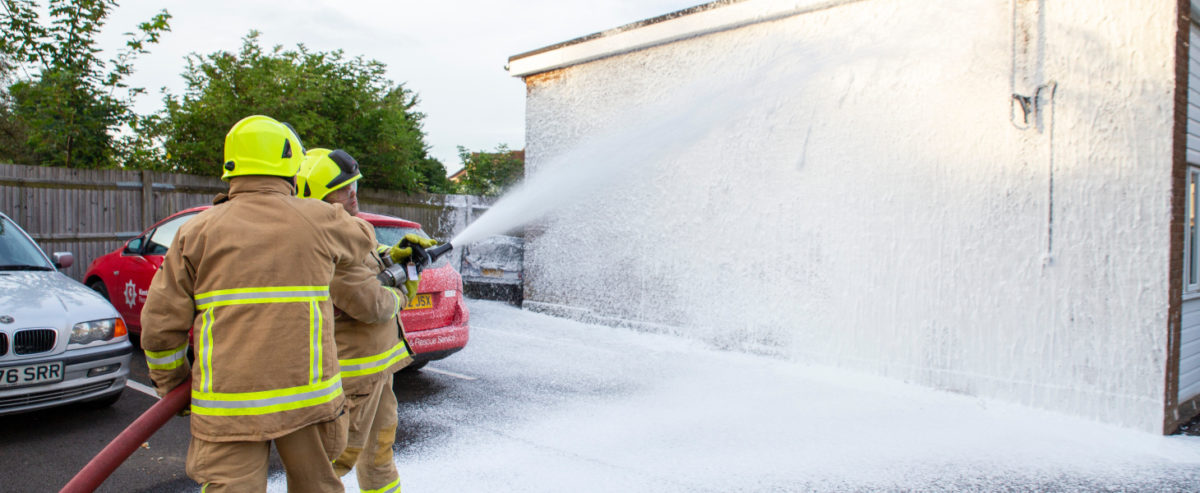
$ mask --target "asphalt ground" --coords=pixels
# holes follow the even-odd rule
[[[497,433],[529,418],[512,410],[514,402],[552,404],[586,398],[619,396],[639,383],[584,380],[567,384],[562,370],[579,366],[595,345],[581,346],[567,337],[552,336],[540,349],[541,339],[510,329],[488,330],[510,317],[527,317],[524,311],[508,312],[494,306],[479,310],[479,316],[491,311],[495,321],[482,316],[468,349],[419,372],[399,372],[393,388],[398,398],[402,418],[395,448],[404,479],[417,491],[442,491],[421,488],[423,476],[436,474],[441,465],[427,470],[418,458],[439,450],[453,437],[479,429],[481,434]],[[57,491],[103,447],[158,399],[150,395],[148,373],[143,357],[136,351],[131,367],[131,385],[113,406],[97,409],[83,404],[0,418],[0,492]],[[96,491],[106,492],[161,492],[198,491],[198,486],[185,475],[184,467],[189,436],[188,418],[173,418],[144,444]],[[1200,491],[1200,483],[1179,483],[1196,480],[1197,474],[1185,473],[1173,480],[1114,484],[1083,477],[1039,478],[1028,482],[1010,483],[1006,479],[972,478],[979,483],[962,482],[954,484],[971,490],[1024,491],[1027,486],[1039,491]],[[1182,429],[1184,434],[1200,436],[1200,420],[1194,420]],[[274,477],[283,473],[278,457],[272,453],[271,471]],[[569,365],[550,357],[550,353],[569,360]],[[588,376],[596,372],[576,368]],[[586,346],[588,353],[577,353]]]
[[[158,400],[153,394],[144,355],[136,350],[131,361],[131,381],[118,401],[110,407],[98,408],[83,403],[34,412],[0,417],[0,493],[58,491],[63,486],[117,435]],[[198,491],[200,486],[185,475],[185,462],[190,434],[188,417],[174,417],[132,454],[96,491],[101,492],[165,492]],[[393,388],[403,405],[414,405],[462,380],[445,377],[432,367],[420,372],[398,372]],[[396,448],[400,449],[431,437],[417,428],[410,427],[399,429]],[[279,456],[272,450],[269,474],[274,477],[284,473]]]
[[[22,414],[0,417],[0,456],[5,458],[0,464],[0,490],[16,492],[58,491],[104,447],[159,399],[128,385],[120,399],[110,407],[98,409],[85,403]],[[184,465],[190,432],[187,418],[175,417],[130,456],[97,491],[179,491],[194,488],[196,484],[184,474]],[[146,385],[149,381],[144,356],[136,350],[131,362],[131,380]]]

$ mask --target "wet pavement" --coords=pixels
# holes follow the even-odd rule
[[[523,311],[499,302],[472,301],[472,338],[466,349],[420,371],[398,373],[393,386],[400,402],[396,457],[406,492],[484,491],[545,492],[574,491],[1200,491],[1200,437],[1161,437],[1015,406],[908,386],[899,382],[764,357],[719,351],[683,338],[588,325]],[[114,406],[102,410],[75,406],[0,419],[0,491],[53,491],[59,488],[119,431],[156,400],[131,387]],[[137,451],[98,491],[199,491],[183,472],[189,430],[186,418],[175,418]],[[285,491],[279,459],[273,458],[271,491]],[[135,357],[133,381],[148,383],[144,361]],[[346,477],[347,491],[357,491],[353,475]]]
[[[463,352],[420,374],[397,379],[402,435],[396,457],[406,491],[511,491],[516,492],[711,491],[1200,491],[1200,437],[1164,437],[1004,403],[911,386],[892,380],[764,357],[716,350],[694,340],[584,324],[521,311],[497,302],[474,302],[472,309],[472,341]]]
[[[30,413],[0,417],[0,473],[0,491],[23,492],[57,491],[129,424],[159,399],[128,386],[121,397],[112,407],[96,409],[84,404],[61,407]],[[196,484],[185,476],[184,463],[189,436],[188,419],[176,417],[172,419],[137,450],[97,491],[103,492],[188,491]],[[131,380],[148,383],[148,373],[143,356],[136,351],[131,366]]]

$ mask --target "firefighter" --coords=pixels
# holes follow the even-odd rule
[[[217,197],[219,203],[181,226],[151,286],[142,314],[144,330],[141,341],[156,389],[162,395],[191,377],[191,434],[186,466],[189,477],[204,485],[204,491],[265,491],[270,446],[273,441],[285,468],[289,491],[344,491],[331,462],[344,447],[345,398],[333,337],[333,304],[359,320],[379,323],[392,319],[402,306],[399,293],[382,285],[361,260],[374,249],[365,226],[336,205],[296,198],[294,179],[305,152],[293,129],[269,117],[255,115],[237,122],[225,137],[223,180],[229,181],[229,194]],[[188,361],[189,329],[193,329],[194,365]]]
[[[400,482],[392,451],[398,423],[396,398],[392,390],[393,373],[413,361],[403,338],[403,327],[398,316],[381,324],[361,321],[346,313],[335,315],[335,337],[349,411],[347,448],[332,464],[339,477],[356,468],[358,483],[364,492],[400,492]],[[352,216],[358,215],[357,192],[358,180],[362,178],[357,161],[343,150],[313,149],[308,151],[297,179],[298,196],[340,205]],[[390,255],[395,261],[406,261],[412,250],[382,246],[377,253]],[[380,255],[372,253],[361,260],[374,272],[381,272],[386,266]],[[435,245],[436,241],[409,234],[409,239],[425,247]],[[404,291],[410,301],[417,293],[416,280],[411,280]],[[370,241],[375,244],[376,239],[372,231]]]

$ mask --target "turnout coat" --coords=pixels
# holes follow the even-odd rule
[[[344,389],[347,395],[361,395],[368,394],[390,375],[411,363],[412,359],[408,346],[402,339],[403,329],[399,316],[395,316],[384,321],[362,320],[355,318],[350,311],[341,309],[341,304],[335,303],[335,337],[342,374]],[[365,268],[377,274],[386,267],[379,256],[388,254],[381,247],[363,258],[362,262]],[[337,291],[354,289],[346,283],[351,279],[335,278],[333,287]],[[356,218],[368,232],[370,244],[375,245],[376,241],[373,227],[363,219]],[[399,298],[400,303],[404,304],[404,298]]]
[[[258,441],[274,439],[309,425],[334,419],[343,411],[344,395],[333,333],[333,304],[357,320],[373,323],[389,321],[401,309],[400,297],[393,289],[383,287],[363,261],[375,248],[370,226],[349,216],[340,206],[294,197],[293,185],[279,177],[245,176],[231,178],[228,198],[182,225],[151,285],[142,314],[142,343],[157,391],[162,395],[192,376],[191,429],[194,436],[207,441]],[[194,364],[186,356],[191,329]]]

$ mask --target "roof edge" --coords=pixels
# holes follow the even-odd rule
[[[867,0],[717,0],[711,2],[603,31],[511,56],[506,68],[513,77],[523,77],[684,39],[835,7]]]

